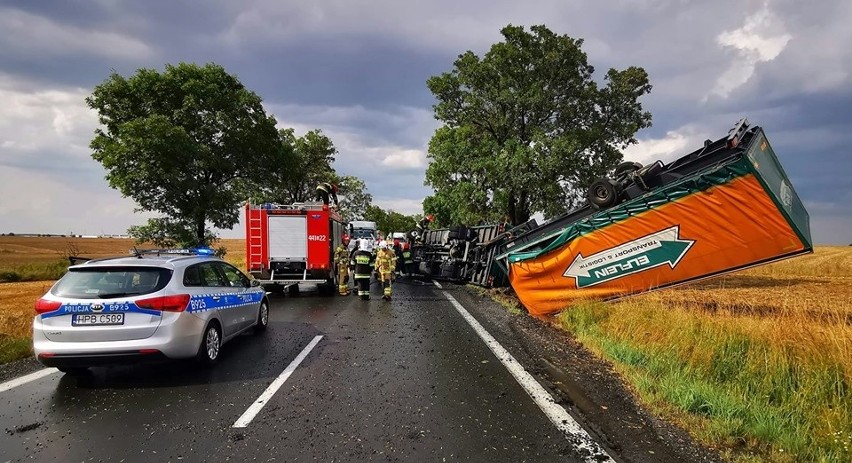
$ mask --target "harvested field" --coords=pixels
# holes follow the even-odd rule
[[[67,256],[74,255],[95,258],[126,255],[135,246],[152,247],[137,245],[133,239],[110,238],[25,237],[4,236],[0,238],[0,275],[4,272],[19,272],[26,276],[28,271],[33,275],[37,275],[44,270],[58,267],[60,272],[67,263]],[[30,338],[34,302],[52,286],[54,279],[46,279],[38,281],[27,281],[0,283],[0,338]],[[245,267],[245,241],[241,239],[223,239],[215,246],[223,246],[228,250],[225,259],[241,268]]]

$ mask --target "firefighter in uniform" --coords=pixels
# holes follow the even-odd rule
[[[434,221],[434,217],[431,213],[421,219],[416,225],[416,229],[413,233],[414,238],[418,241],[422,241],[426,230],[428,229],[430,223]]]
[[[412,255],[410,245],[409,243],[404,243],[402,249],[402,261],[400,265],[402,268],[402,272],[404,276],[411,276],[414,272]]]
[[[369,300],[370,296],[370,282],[373,269],[373,262],[372,243],[366,239],[360,240],[358,249],[352,255],[351,265],[354,265],[354,279],[358,292],[358,296],[363,300]]]
[[[338,199],[337,194],[338,190],[337,186],[328,182],[324,182],[319,184],[316,188],[316,199],[321,201],[326,205],[330,204],[330,199],[333,199],[334,205],[338,205]]]
[[[391,285],[396,265],[396,257],[393,251],[387,242],[385,241],[380,243],[376,259],[376,268],[379,279],[382,283],[384,300],[391,300]]]
[[[348,250],[349,239],[348,236],[344,235],[341,244],[335,249],[334,260],[338,274],[338,287],[340,295],[345,296],[349,294],[349,288],[348,284],[349,276],[349,272],[350,254]]]

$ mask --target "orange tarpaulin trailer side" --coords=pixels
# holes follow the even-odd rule
[[[538,315],[561,310],[577,297],[607,298],[644,291],[738,268],[778,257],[802,252],[806,248],[754,176],[749,175],[644,212],[624,221],[575,239],[558,251],[534,259],[513,264],[510,273],[511,283],[521,300],[531,313]]]
[[[613,211],[603,211],[569,229],[542,251],[509,255],[511,285],[528,311],[535,316],[561,311],[578,299],[609,299],[691,281],[812,251],[807,215],[766,142],[763,138],[746,156],[727,166],[716,166],[667,190],[658,191]]]

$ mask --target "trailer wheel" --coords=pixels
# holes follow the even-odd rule
[[[587,193],[587,198],[591,206],[595,210],[602,210],[614,206],[617,202],[618,193],[617,182],[608,178],[600,178],[591,184]]]
[[[623,162],[616,167],[614,174],[616,178],[620,178],[638,170],[642,169],[643,165],[637,162],[626,161],[628,162]]]

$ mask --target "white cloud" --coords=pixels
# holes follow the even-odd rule
[[[99,30],[85,29],[61,23],[12,8],[0,8],[0,44],[19,53],[36,53],[43,59],[52,56],[81,53],[106,57],[138,60],[148,58],[154,55],[153,49],[143,41],[118,33]]]
[[[729,96],[732,91],[746,83],[752,76],[758,63],[774,60],[785,48],[792,36],[786,32],[784,25],[769,9],[769,1],[767,0],[759,11],[746,18],[744,24],[738,29],[723,32],[717,36],[716,41],[721,47],[734,49],[733,59],[727,70],[717,79],[716,84],[711,93],[725,98]]]
[[[401,150],[385,157],[382,161],[382,165],[394,168],[402,168],[406,169],[417,168],[425,168],[426,162],[425,163],[426,157],[424,152],[420,150]]]
[[[624,150],[624,157],[625,161],[634,161],[644,164],[648,164],[658,160],[665,162],[669,162],[686,154],[695,143],[698,138],[693,127],[683,127],[676,130],[667,132],[666,137],[655,139],[640,139],[638,143],[630,146]]]
[[[422,214],[422,199],[404,199],[383,197],[374,198],[374,203],[385,210],[392,210],[405,215]]]

